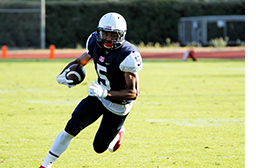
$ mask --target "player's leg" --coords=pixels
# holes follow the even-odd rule
[[[100,101],[95,97],[91,97],[89,96],[81,101],[72,114],[72,118],[69,120],[65,128],[65,130],[60,133],[55,139],[51,147],[49,152],[43,162],[41,167],[44,168],[50,168],[52,165],[58,158],[67,148],[71,140],[82,130],[86,127],[94,122],[101,116],[101,112],[98,108],[102,105]]]
[[[102,114],[102,110],[100,110],[104,107],[97,97],[93,97],[89,96],[87,98],[83,99],[80,103],[76,108],[72,115],[72,117],[68,122],[65,128],[65,131],[74,136],[75,136],[81,131],[88,126],[96,121]]]
[[[124,122],[127,116],[120,116],[115,114],[108,111],[104,113],[103,116],[100,126],[97,132],[93,143],[94,149],[97,153],[101,153],[107,150],[109,146],[109,145],[115,138],[116,137],[120,135],[118,133],[121,131],[119,130],[124,131],[123,127]],[[122,137],[124,132],[121,135]],[[118,139],[117,140],[118,142]],[[120,148],[120,145],[119,146]]]
[[[55,139],[50,149],[50,150],[46,156],[40,168],[50,168],[53,164],[58,158],[67,148],[70,142],[74,136],[69,134],[65,131],[63,131],[59,133]],[[50,151],[54,151],[54,153],[52,152]]]

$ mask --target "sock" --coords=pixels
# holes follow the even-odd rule
[[[53,164],[53,163],[59,158],[52,155],[49,153],[48,153],[45,158],[42,164],[43,167],[47,168],[51,168]]]
[[[51,168],[51,167],[53,164],[58,158],[67,148],[70,142],[74,136],[69,134],[65,131],[62,131],[62,132],[58,134],[53,143],[51,147],[49,152],[45,158],[42,164],[45,168]]]

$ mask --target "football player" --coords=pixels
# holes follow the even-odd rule
[[[92,33],[87,39],[86,50],[81,56],[67,65],[56,79],[59,84],[63,84],[73,88],[72,80],[67,80],[65,76],[68,71],[70,66],[77,63],[84,66],[93,60],[98,77],[94,82],[91,81],[92,86],[88,86],[88,96],[79,103],[73,112],[70,120],[68,121],[64,130],[58,134],[53,143],[40,168],[50,168],[58,158],[67,148],[71,140],[81,131],[88,126],[93,123],[102,115],[102,120],[94,139],[93,144],[95,152],[101,153],[107,150],[114,152],[120,147],[123,135],[125,130],[123,126],[125,120],[133,105],[133,101],[139,96],[139,77],[138,72],[143,68],[142,59],[139,50],[125,39],[127,28],[126,22],[122,15],[112,12],[103,15],[98,24],[97,31]]]

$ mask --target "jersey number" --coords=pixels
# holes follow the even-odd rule
[[[109,90],[111,89],[109,80],[108,79],[103,73],[106,73],[107,72],[107,68],[101,65],[97,64],[97,73],[99,77],[99,84],[108,90]]]

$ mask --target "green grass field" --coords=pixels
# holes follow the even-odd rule
[[[54,165],[54,168],[134,168],[161,168],[165,167],[212,168],[240,168],[245,167],[245,60],[221,60],[201,59],[197,62],[176,60],[144,60],[144,67],[140,74],[140,85],[141,93],[125,123],[126,131],[121,148],[115,153],[106,152],[102,154],[97,154],[93,151],[92,142],[100,122],[100,120],[81,132],[71,143],[68,148]],[[55,79],[62,69],[70,60],[0,60],[0,72],[1,76],[0,89],[0,168],[26,168],[39,167],[57,134],[64,129],[65,125],[78,102],[87,95],[87,86],[96,76],[91,62],[86,68],[87,76],[83,83],[71,89],[57,83]]]

